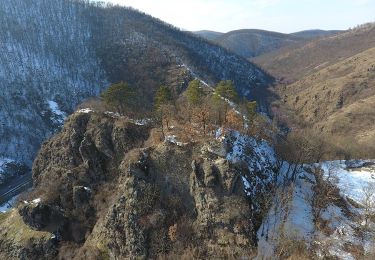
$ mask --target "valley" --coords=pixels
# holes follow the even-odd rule
[[[287,115],[288,119],[280,118],[281,121],[296,129],[313,129],[329,140],[329,146],[336,146],[331,157],[340,156],[334,153],[341,153],[341,156],[359,158],[372,158],[374,142],[372,134],[373,130],[372,101],[374,95],[373,91],[375,84],[373,75],[374,59],[373,55],[374,47],[374,24],[367,24],[335,36],[314,40],[297,48],[276,51],[272,57],[268,54],[255,58],[255,62],[264,68],[272,64],[267,70],[278,76],[280,83],[273,88],[278,97],[274,104],[274,111],[280,114]],[[272,59],[271,63],[266,62],[268,58]],[[275,70],[277,65],[282,69]]]
[[[293,33],[282,33],[260,29],[240,29],[223,33],[209,30],[193,31],[181,29],[136,9],[97,1],[75,0],[2,0],[0,4],[0,98],[0,259],[94,259],[213,259],[296,260],[319,259],[374,260],[375,221],[375,23],[368,23],[345,30],[306,30]]]

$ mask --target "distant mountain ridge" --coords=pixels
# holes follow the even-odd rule
[[[239,30],[236,30],[225,33],[204,30],[195,32],[196,34],[221,46],[224,47],[233,52],[248,59],[259,56],[263,54],[271,52],[281,48],[287,46],[306,41],[307,40],[336,34],[342,32],[337,30],[333,31],[315,30],[309,30],[288,34],[270,31],[254,29],[243,29]]]
[[[309,39],[310,39],[329,36],[337,34],[344,32],[343,30],[327,30],[314,29],[310,30],[306,30],[293,33],[289,34],[300,38]]]
[[[292,46],[287,46],[278,50],[256,57],[252,60],[266,70],[276,77],[286,79],[289,83],[297,80],[311,73],[333,64],[339,61],[350,57],[375,46],[375,24],[367,24],[338,34],[334,34],[328,37],[324,37],[310,40],[306,42],[302,42]]]

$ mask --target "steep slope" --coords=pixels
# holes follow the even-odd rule
[[[336,35],[311,40],[306,43],[301,43],[296,46],[292,46],[283,48],[274,52],[268,53],[253,59],[253,61],[276,77],[283,79],[287,82],[292,82],[312,73],[316,72],[320,70],[375,46],[375,24],[367,24]]]
[[[352,138],[362,144],[375,145],[375,139],[374,137],[375,129],[374,123],[375,115],[373,110],[375,98],[375,47],[343,60],[333,65],[328,66],[290,85],[278,89],[284,104],[287,108],[292,110],[303,123],[327,133],[342,139],[340,142],[344,143]]]
[[[162,84],[172,85],[177,93],[181,91],[191,77],[198,77],[208,82],[215,82],[222,79],[230,79],[234,81],[240,93],[249,98],[261,98],[257,91],[264,88],[272,79],[254,65],[239,57],[190,33],[182,32],[171,26],[137,11],[121,7],[107,6],[96,2],[60,0],[6,0],[0,2],[0,42],[3,49],[0,60],[0,103],[0,157],[11,159],[25,163],[30,166],[40,144],[60,126],[65,116],[73,111],[76,106],[84,99],[91,96],[96,96],[111,83],[126,81],[139,89],[146,109],[150,107],[153,94],[156,88]]]

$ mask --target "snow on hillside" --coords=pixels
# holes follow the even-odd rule
[[[366,209],[371,213],[375,213],[375,183],[374,174],[375,168],[374,161],[366,160],[360,161],[335,161],[325,162],[321,164],[307,165],[298,174],[296,181],[286,186],[280,186],[275,193],[269,210],[258,232],[258,252],[257,259],[265,259],[272,258],[281,242],[290,239],[294,244],[305,243],[309,251],[314,253],[318,258],[331,257],[348,260],[358,259],[358,255],[368,255],[374,250],[375,224],[370,220],[366,220]],[[323,180],[332,184],[337,187],[345,203],[339,201],[335,199],[328,200],[326,206],[321,209],[320,213],[313,203],[316,196],[315,189],[317,184],[312,169],[321,169],[323,173]],[[282,170],[281,175],[286,173]],[[368,201],[365,200],[367,194]],[[319,220],[315,219],[319,215]],[[322,195],[329,196],[327,193]]]
[[[264,194],[268,194],[269,188],[272,184],[275,178],[276,156],[272,147],[264,140],[258,140],[252,137],[242,134],[237,131],[228,131],[221,128],[216,131],[216,138],[225,144],[227,152],[226,159],[234,163],[245,163],[247,170],[242,173],[242,180],[245,188],[245,192],[252,198],[255,198]],[[251,199],[254,212],[257,212],[263,208],[262,202],[257,201],[256,199]]]
[[[31,165],[33,159],[40,145],[47,137],[51,135],[62,122],[65,115],[62,111],[70,112],[86,97],[97,95],[106,84],[104,73],[98,63],[91,41],[91,33],[89,24],[84,20],[82,14],[83,10],[82,5],[73,1],[51,0],[47,1],[1,0],[0,5],[0,44],[2,48],[0,55],[0,101],[2,105],[0,109],[0,155]]]
[[[66,117],[66,113],[60,110],[58,105],[55,101],[49,100],[48,103],[49,107],[53,114],[51,118],[52,121],[59,124],[63,124],[64,121]]]
[[[373,185],[375,188],[375,161],[369,160],[356,161],[351,161],[357,164],[351,163],[347,161],[334,161],[326,162],[322,164],[322,168],[326,177],[331,176],[332,182],[339,188],[342,195],[347,198],[351,199],[360,204],[364,201],[364,189],[369,186]]]
[[[13,162],[14,161],[8,158],[1,158],[0,156],[0,173],[4,172],[4,167],[9,163]]]
[[[328,249],[331,254],[343,259],[357,259],[356,255],[344,250],[350,245],[361,248],[365,254],[374,253],[375,235],[375,224],[371,218],[366,216],[375,214],[375,160],[353,160],[351,161],[332,161],[323,163],[322,168],[326,179],[339,188],[341,195],[347,203],[350,214],[346,214],[343,209],[335,205],[328,206],[323,213],[323,219],[329,222],[329,227],[334,230],[334,233],[328,237],[320,234],[319,239]]]
[[[8,164],[13,162],[13,160],[8,158],[4,158],[0,157],[0,184],[3,183],[3,182],[5,178],[5,170],[7,169],[5,169],[7,165]]]

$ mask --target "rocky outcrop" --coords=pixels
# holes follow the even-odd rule
[[[246,198],[241,178],[241,172],[231,163],[225,159],[219,158],[216,160],[211,160],[203,157],[199,162],[193,161],[192,166],[193,170],[190,183],[191,193],[194,198],[197,215],[195,222],[198,236],[208,244],[208,250],[213,253],[222,250],[227,247],[234,251],[241,251],[241,247],[251,247],[254,241],[253,238],[254,232],[250,217],[251,216],[249,204]]]
[[[34,164],[33,170],[34,186],[31,196],[41,196],[41,201],[38,205],[31,204],[21,205],[18,210],[24,224],[36,232],[49,232],[57,235],[58,258],[93,259],[142,259],[162,256],[179,257],[187,251],[190,257],[201,258],[230,257],[243,257],[251,255],[253,247],[256,243],[252,206],[244,189],[243,175],[249,173],[243,161],[227,160],[226,145],[220,140],[210,139],[204,142],[197,142],[179,146],[173,143],[155,141],[149,126],[137,125],[124,118],[93,112],[77,112],[69,118],[61,132],[44,144]]]
[[[28,260],[30,259],[35,260],[40,259],[42,260],[55,259],[58,253],[56,236],[51,233],[44,231],[38,231],[33,229],[24,223],[22,218],[16,210],[14,210],[5,214],[0,213],[0,259],[7,259],[11,260],[15,259]]]
[[[53,231],[57,230],[63,227],[66,221],[66,219],[59,208],[52,206],[40,203],[35,204],[31,204],[27,203],[29,204],[24,204],[20,207],[18,211],[24,222],[26,224],[32,228],[37,230],[41,230],[49,228]]]

